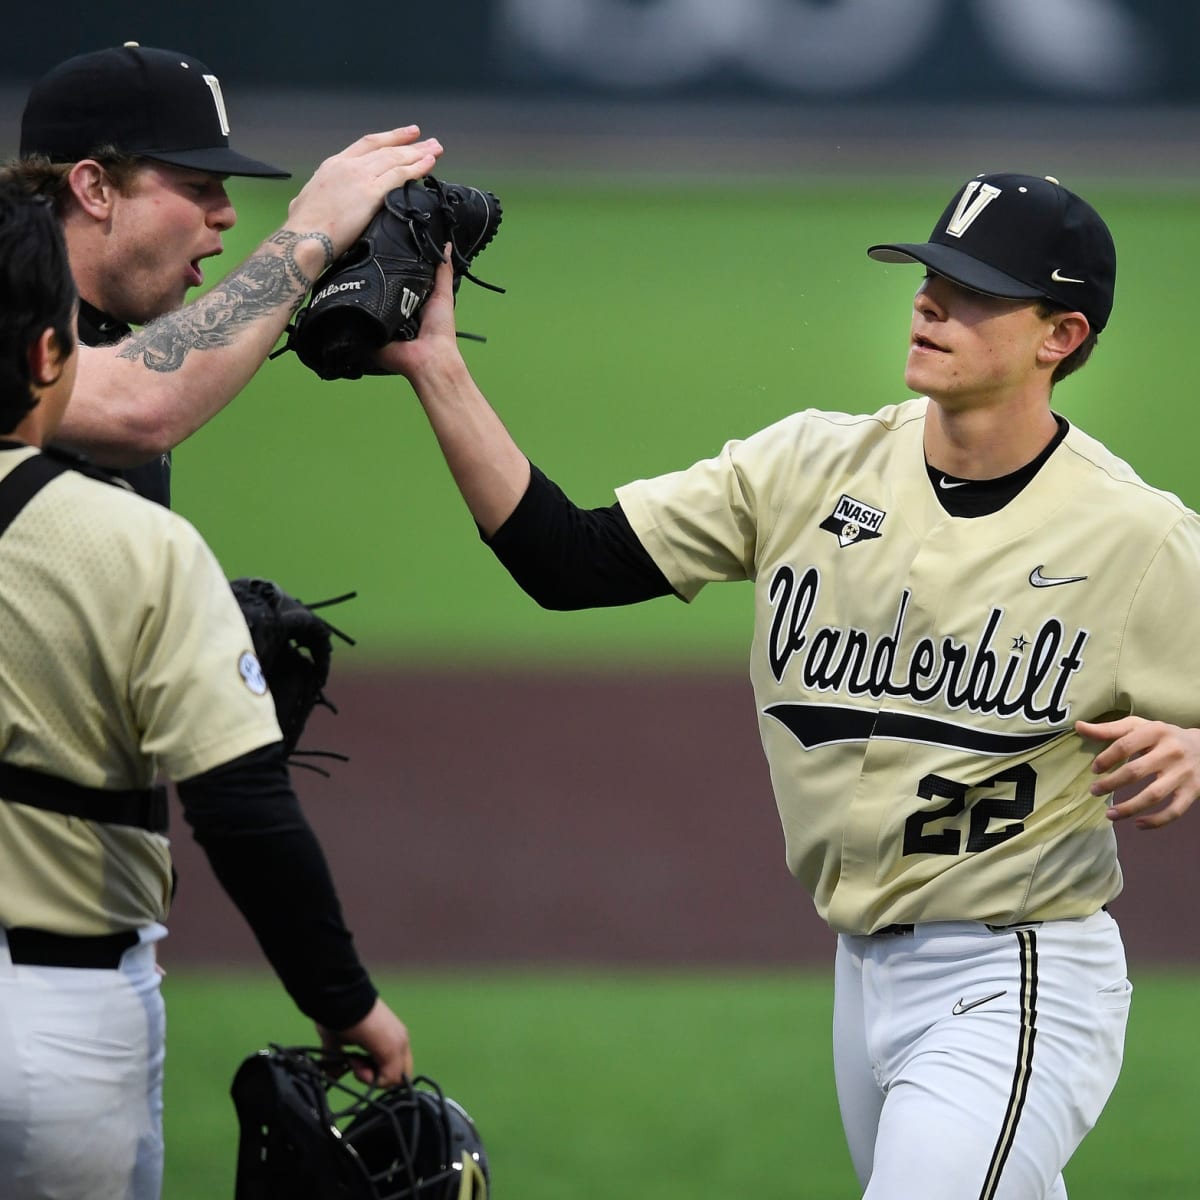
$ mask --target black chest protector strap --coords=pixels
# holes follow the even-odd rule
[[[59,777],[0,761],[0,800],[108,824],[138,827],[151,832],[166,833],[168,826],[167,790],[161,786],[145,789],[110,790],[87,787]],[[0,482],[0,536],[29,501],[43,486],[71,467],[44,454],[36,454],[22,461]],[[14,447],[15,443],[0,441],[0,448]]]
[[[41,488],[68,469],[67,464],[40,453],[31,456],[16,465],[0,483],[0,536],[4,533],[15,518]],[[19,444],[7,441],[0,441],[0,449],[16,448]]]

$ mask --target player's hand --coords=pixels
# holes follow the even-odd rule
[[[287,228],[297,233],[323,233],[331,240],[333,256],[341,255],[360,234],[380,207],[386,194],[394,188],[430,173],[444,149],[435,137],[421,140],[419,127],[412,125],[363,136],[341,152],[324,160],[289,206]]]
[[[367,1059],[351,1056],[352,1068],[356,1077],[363,1083],[383,1087],[396,1086],[405,1076],[412,1077],[413,1061],[408,1031],[405,1025],[381,999],[377,998],[372,1008],[364,1018],[350,1028],[340,1031],[332,1031],[320,1025],[316,1027],[323,1049],[332,1054],[340,1053],[345,1046],[356,1046],[365,1051]]]
[[[1162,828],[1185,814],[1200,793],[1200,730],[1129,716],[1116,721],[1097,723],[1076,721],[1075,731],[1087,739],[1110,743],[1094,759],[1093,770],[1099,777],[1090,786],[1095,796],[1114,795],[1106,814],[1113,822],[1133,817],[1138,828]]]
[[[438,361],[445,361],[446,357],[461,358],[457,343],[454,310],[453,268],[450,258],[450,245],[444,247],[445,262],[437,269],[434,288],[422,307],[418,337],[410,341],[396,341],[389,343],[376,353],[374,364],[385,372],[403,375],[411,380]]]

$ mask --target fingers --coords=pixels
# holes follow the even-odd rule
[[[435,339],[439,339],[441,344],[455,342],[454,312],[454,273],[449,242],[443,249],[443,262],[436,268],[434,288],[422,307],[417,342],[428,347]]]
[[[442,261],[436,269],[434,290],[426,302],[427,306],[431,301],[446,302],[453,306],[453,283],[454,273],[452,255],[452,244],[448,242],[443,246],[442,255]]]
[[[1116,787],[1133,783],[1144,777],[1147,772],[1132,765],[1130,760],[1144,753],[1154,740],[1155,731],[1150,727],[1154,724],[1140,718],[1128,717],[1118,721],[1101,723],[1076,722],[1076,731],[1086,738],[1111,743],[1095,755],[1092,768],[1095,775],[1111,771],[1112,775],[1094,783],[1091,789],[1094,795],[1106,794]]]
[[[318,1026],[323,1048],[334,1053],[341,1053],[344,1046],[358,1046],[367,1056],[351,1055],[348,1060],[352,1072],[360,1082],[377,1087],[393,1087],[413,1073],[413,1058],[407,1027],[382,1000],[377,998],[370,1012],[357,1024],[347,1029],[336,1032]]]
[[[379,1087],[391,1087],[397,1085],[413,1074],[413,1058],[407,1030],[401,1021],[394,1019],[399,1029],[387,1037],[385,1044],[374,1048],[371,1055],[374,1071],[373,1083]]]
[[[1118,789],[1113,803],[1106,811],[1106,816],[1114,822],[1133,818],[1137,829],[1157,829],[1169,824],[1183,816],[1192,807],[1197,789],[1187,785],[1174,786],[1170,779],[1156,778],[1146,780],[1132,790]]]
[[[1130,743],[1121,740],[1134,738],[1138,729],[1147,722],[1139,718],[1127,717],[1116,721],[1095,723],[1082,721],[1075,722],[1075,729],[1081,736],[1092,740],[1111,743],[1108,747],[1100,752],[1095,759],[1100,769],[1107,769],[1108,766],[1123,760],[1130,755],[1126,749]]]
[[[434,137],[420,139],[420,128],[414,124],[392,130],[364,135],[338,154],[327,160],[322,166],[335,163],[353,163],[357,166],[365,160],[375,160],[382,170],[434,160],[444,151],[441,143]]]
[[[381,179],[397,172],[404,172],[411,178],[418,178],[421,167],[430,167],[443,152],[442,144],[435,138],[417,139],[418,130],[415,125],[405,130],[366,135],[339,153],[323,161],[301,194],[315,186],[335,187],[340,185],[361,184],[364,180]]]
[[[1089,788],[1094,796],[1113,796],[1106,814],[1112,822],[1134,818],[1137,828],[1161,828],[1185,814],[1200,794],[1200,731],[1129,716],[1117,721],[1100,723],[1076,722],[1076,729],[1083,737],[1111,743],[1096,755],[1092,769],[1098,777]]]
[[[387,155],[377,156],[382,160],[377,177],[385,192],[411,179],[418,179],[431,172],[443,151],[442,144],[435,139],[428,139],[410,147],[405,147],[403,151],[393,150]]]
[[[416,123],[387,130],[370,133],[362,136],[345,149],[342,153],[347,155],[362,154],[381,147],[410,144],[420,137],[420,128]]]
[[[375,214],[389,191],[407,182],[421,178],[432,171],[444,148],[436,138],[419,139],[420,129],[414,125],[366,135],[320,165],[289,206],[288,227],[302,235],[323,234],[329,239],[334,255],[342,253]]]

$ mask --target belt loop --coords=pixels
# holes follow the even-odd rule
[[[11,958],[6,931],[0,926],[0,977],[11,978],[14,974],[14,967]]]

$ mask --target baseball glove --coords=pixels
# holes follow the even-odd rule
[[[314,708],[318,705],[337,711],[324,693],[331,661],[333,635],[352,645],[354,640],[315,613],[313,609],[348,600],[356,594],[351,593],[307,606],[266,579],[244,577],[233,580],[230,585],[248,626],[259,663],[273,697],[287,757],[309,754],[345,759],[344,755],[323,751],[297,751],[297,743]]]
[[[495,292],[505,290],[478,279],[470,270],[472,260],[490,243],[503,217],[500,203],[494,194],[474,187],[447,183],[430,176],[420,181],[410,181],[388,193],[383,206],[354,245],[315,282],[310,299],[289,328],[285,349],[294,350],[302,362],[324,380],[355,379],[371,372],[370,356],[389,341],[415,339],[419,326],[421,308],[433,289],[436,267],[443,262],[443,246],[450,243],[456,295],[462,277]]]

